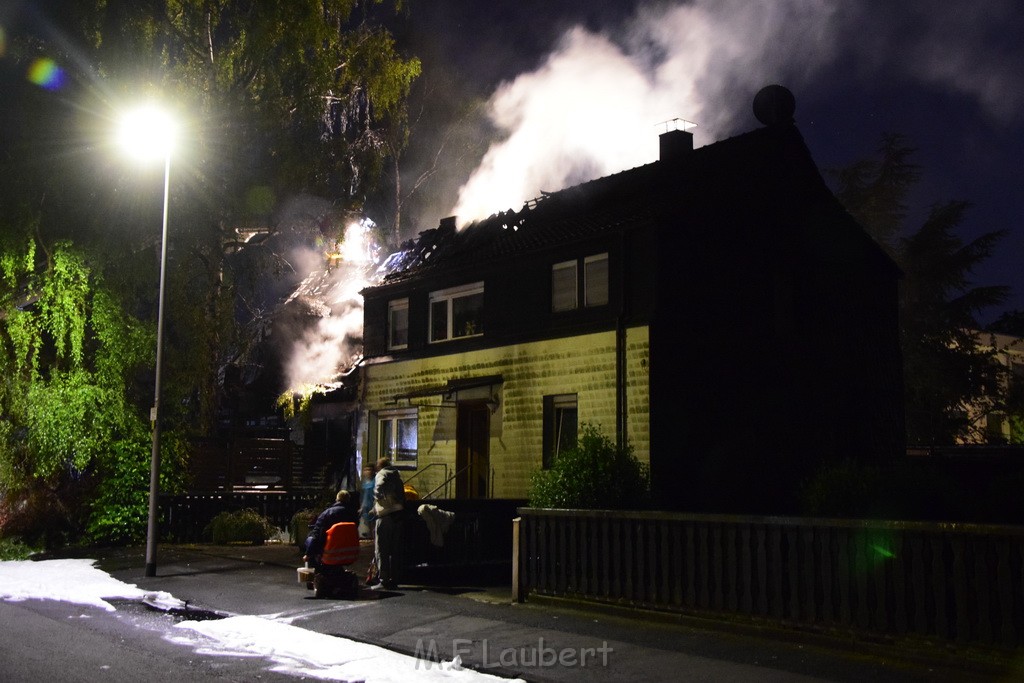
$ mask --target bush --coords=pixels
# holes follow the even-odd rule
[[[292,516],[289,529],[290,537],[290,541],[294,544],[301,547],[303,543],[309,534],[310,526],[315,520],[318,513],[311,509],[304,509],[297,512]]]
[[[583,423],[577,446],[560,454],[549,470],[541,470],[533,476],[529,497],[531,506],[543,508],[584,509],[638,509],[648,506],[650,495],[650,481],[649,468],[635,457],[630,446],[619,448],[595,426]]]
[[[320,492],[314,500],[309,503],[311,507],[305,508],[294,513],[290,521],[289,532],[291,542],[300,547],[309,535],[310,527],[320,513],[335,502],[337,492],[333,490],[325,490]]]
[[[236,512],[222,512],[215,516],[204,530],[204,535],[211,537],[214,544],[249,543],[253,545],[260,545],[277,531],[268,520],[253,509],[244,509]]]
[[[24,543],[20,539],[14,538],[0,538],[0,561],[24,560],[28,559],[36,551]]]
[[[881,472],[860,462],[850,459],[824,465],[804,485],[802,493],[802,509],[805,514],[817,517],[867,517],[881,488],[883,478]]]
[[[804,486],[802,492],[802,512],[808,516],[825,517],[936,521],[980,521],[978,510],[947,473],[925,465],[903,461],[880,465],[848,460],[824,464]]]
[[[59,548],[78,537],[76,526],[79,521],[75,513],[81,509],[79,499],[74,497],[72,487],[63,487],[58,491],[38,482],[32,482],[16,490],[0,490],[0,535],[7,538],[19,538],[29,545],[51,549]]]
[[[98,480],[91,502],[91,513],[86,529],[88,541],[100,545],[120,545],[142,540],[146,536],[148,517],[150,452],[145,443],[138,441],[121,440],[110,444],[107,453],[108,460]]]

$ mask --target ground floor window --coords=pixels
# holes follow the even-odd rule
[[[543,432],[544,436],[543,465],[545,469],[550,468],[556,458],[561,453],[576,446],[578,434],[577,394],[561,394],[545,396],[543,410]]]
[[[395,410],[378,412],[378,423],[377,456],[390,458],[396,467],[416,467],[418,451],[418,417],[416,408]]]

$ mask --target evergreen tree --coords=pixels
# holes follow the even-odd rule
[[[992,231],[966,242],[956,234],[969,204],[955,200],[934,204],[923,224],[913,230],[906,225],[908,194],[920,177],[920,168],[911,161],[914,151],[900,135],[885,135],[874,158],[859,161],[834,173],[838,185],[836,195],[846,208],[890,254],[905,273],[900,292],[901,342],[904,360],[907,436],[910,445],[947,445],[976,438],[982,427],[971,422],[968,406],[993,406],[998,399],[998,368],[991,351],[978,348],[978,313],[1005,300],[1008,290],[1005,286],[976,286],[969,277],[976,266],[990,256],[1003,232]]]

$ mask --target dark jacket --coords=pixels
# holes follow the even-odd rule
[[[326,542],[327,532],[334,524],[341,522],[358,522],[358,511],[352,506],[337,501],[322,512],[313,523],[307,540],[305,553],[308,557],[310,562],[318,562]]]

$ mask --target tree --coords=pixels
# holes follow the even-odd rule
[[[25,60],[42,51],[65,55],[63,63],[90,65],[73,76],[77,111],[98,113],[74,128],[86,136],[107,127],[118,102],[158,92],[188,122],[183,149],[172,162],[167,341],[166,406],[181,409],[168,420],[209,430],[217,409],[221,368],[249,341],[238,334],[238,299],[252,300],[264,282],[236,269],[264,262],[263,280],[289,270],[283,254],[269,254],[264,258],[232,259],[239,250],[271,249],[274,239],[245,243],[252,230],[287,232],[291,226],[278,212],[287,197],[319,196],[340,215],[360,210],[375,190],[389,153],[397,154],[405,142],[405,99],[421,67],[418,60],[401,56],[383,20],[403,4],[373,0],[295,0],[280,3],[245,0],[90,0],[60,4],[61,39],[34,36],[18,51]],[[144,190],[132,171],[122,171],[111,192],[89,188],[107,201],[81,201],[74,205],[108,207],[104,215],[93,217],[92,237],[100,242],[115,232],[139,250],[156,243],[158,233],[138,241],[131,226],[158,225],[156,217],[145,222],[125,205]],[[322,212],[307,218],[328,242],[339,240],[345,225]],[[44,215],[44,232],[51,235],[69,220],[70,208],[60,215]],[[109,161],[102,170],[112,176],[116,165]],[[159,194],[149,175],[149,195]]]
[[[418,60],[401,56],[382,19],[403,6],[376,0],[297,0],[279,3],[250,0],[85,0],[80,2],[42,1],[34,13],[48,19],[12,35],[1,76],[5,99],[0,115],[6,134],[0,142],[4,243],[0,248],[5,280],[0,310],[0,372],[4,372],[0,426],[0,480],[5,498],[21,491],[41,491],[49,503],[63,499],[71,489],[87,503],[89,529],[109,539],[136,536],[139,483],[145,486],[149,435],[145,418],[152,399],[153,324],[158,260],[161,170],[129,169],[103,147],[118,108],[128,100],[157,93],[186,119],[185,143],[172,162],[164,394],[164,491],[173,491],[185,435],[209,429],[217,409],[218,378],[223,364],[242,343],[236,306],[246,284],[261,286],[260,277],[243,278],[231,254],[256,248],[241,234],[253,227],[276,232],[289,227],[275,214],[285,198],[300,193],[324,197],[323,204],[357,212],[374,190],[386,157],[385,134],[404,125],[405,97],[420,68]],[[66,71],[59,90],[28,84],[20,76],[35,59],[50,58]],[[323,222],[316,229],[330,233],[344,226]],[[405,143],[403,136],[390,135],[392,149]]]
[[[125,541],[141,538],[147,516],[149,429],[136,400],[136,374],[152,362],[153,328],[128,314],[116,292],[106,285],[86,252],[63,240],[48,247],[29,232],[6,225],[0,245],[0,415],[0,497],[4,504],[5,531],[53,542],[58,528],[77,534],[83,526],[92,540]],[[181,470],[173,465],[182,452],[172,444],[168,447],[169,473]],[[27,505],[29,513],[12,517],[11,510]],[[173,490],[175,482],[165,478],[163,490]]]
[[[920,168],[910,161],[914,150],[907,145],[904,137],[893,134],[884,134],[874,157],[855,161],[848,166],[833,172],[838,184],[837,196],[841,202],[869,233],[895,260],[899,261],[898,249],[900,236],[904,231],[907,214],[906,199],[909,192],[920,178]]]
[[[1016,445],[1024,445],[1024,365],[1011,361],[1008,366],[1003,367],[1004,375],[1001,379],[1001,386],[1005,387],[1002,404],[996,407],[1008,418],[1010,431],[1008,439],[1009,443]],[[1024,310],[1012,310],[1005,312],[987,328],[990,332],[1006,335],[1014,339],[1008,345],[1019,349],[1019,339],[1024,338]],[[996,352],[1008,352],[1011,350],[1003,347],[997,348],[993,344]]]
[[[911,161],[914,151],[900,135],[885,135],[874,159],[862,160],[834,173],[838,186],[836,195],[847,209],[890,254],[905,273],[900,293],[900,320],[905,382],[907,434],[909,444],[948,445],[973,436],[980,428],[971,422],[968,406],[990,404],[997,399],[998,371],[992,351],[978,348],[976,334],[982,327],[978,321],[978,313],[1004,300],[1009,290],[1003,286],[975,286],[969,277],[975,267],[990,256],[1003,232],[992,231],[966,242],[956,234],[969,204],[963,201],[949,201],[933,205],[925,221],[915,230],[907,229],[907,196],[920,177],[920,169]]]

